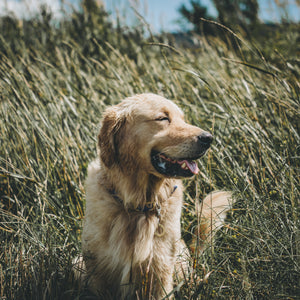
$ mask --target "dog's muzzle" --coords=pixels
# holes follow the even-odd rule
[[[193,151],[193,155],[188,157],[174,158],[168,156],[164,153],[154,149],[151,153],[151,161],[153,165],[157,172],[168,177],[190,177],[199,173],[199,169],[197,164],[195,161],[204,155],[209,148],[213,140],[213,136],[208,132],[204,132],[197,137],[197,141],[196,150]]]

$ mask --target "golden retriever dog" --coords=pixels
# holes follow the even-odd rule
[[[195,176],[199,171],[196,160],[205,154],[213,139],[211,134],[199,128],[186,123],[181,109],[171,101],[155,94],[141,94],[123,100],[120,104],[108,108],[104,114],[98,139],[99,158],[89,165],[86,186],[86,213],[82,239],[83,255],[86,272],[85,279],[90,289],[101,299],[160,299],[169,297],[173,289],[173,278],[174,270],[188,267],[185,255],[188,255],[181,237],[180,221],[183,197],[183,187],[180,179]],[[230,206],[230,192],[217,192],[207,196],[197,209],[201,223],[195,233],[197,237],[193,243],[200,242],[200,249],[206,237],[211,237],[213,230],[220,226]]]

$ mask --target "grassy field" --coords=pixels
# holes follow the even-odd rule
[[[233,190],[236,201],[233,211],[229,214],[226,226],[218,232],[214,246],[208,247],[202,256],[193,260],[199,280],[192,274],[188,274],[176,299],[299,299],[299,241],[300,95],[299,26],[287,25],[273,36],[260,42],[246,41],[239,35],[223,29],[229,40],[199,37],[199,47],[191,49],[172,45],[162,38],[145,39],[141,36],[144,29],[112,28],[104,12],[95,8],[74,15],[59,24],[52,24],[50,15],[45,11],[37,18],[26,22],[8,17],[0,20],[0,292],[0,299],[92,299],[91,295],[77,286],[72,275],[72,259],[80,253],[81,244],[80,239],[85,203],[84,182],[88,163],[96,156],[96,137],[102,113],[106,106],[117,103],[122,99],[135,93],[154,92],[174,100],[185,112],[188,121],[212,132],[216,138],[211,151],[199,163],[200,175],[186,182],[185,205],[183,210],[182,227],[184,237],[188,239],[191,228],[196,223],[191,212],[195,203],[211,190],[218,189]]]

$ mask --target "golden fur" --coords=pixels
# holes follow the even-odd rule
[[[197,167],[193,163],[186,161],[188,168],[179,158],[193,159],[205,153],[197,138],[206,133],[200,128],[187,124],[184,120],[182,111],[171,101],[154,94],[141,94],[124,100],[118,105],[108,108],[104,115],[98,139],[99,151],[99,158],[89,165],[86,186],[86,213],[82,239],[83,255],[86,271],[85,279],[90,289],[102,299],[161,299],[172,291],[174,267],[178,270],[187,268],[187,250],[181,238],[180,222],[182,202],[182,184],[175,171],[169,174],[174,166],[197,174]],[[230,193],[218,192],[208,196],[197,208],[201,223],[197,231],[201,246],[214,229],[220,226],[225,217],[225,213],[230,207]],[[158,165],[155,169],[151,156],[153,149],[164,155],[157,154]],[[162,167],[165,174],[157,171]],[[174,161],[168,165],[169,158]],[[151,209],[144,210],[149,204]],[[183,170],[179,170],[179,177]]]

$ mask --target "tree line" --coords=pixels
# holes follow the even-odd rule
[[[252,34],[259,26],[261,28],[258,16],[259,4],[257,0],[212,0],[213,3],[218,13],[217,17],[212,16],[209,14],[206,6],[202,4],[201,0],[190,0],[188,6],[184,4],[181,5],[178,10],[185,20],[192,24],[194,32],[201,33],[216,34],[216,26],[212,26],[212,21],[217,22],[234,30],[241,29],[247,34]],[[208,21],[203,21],[204,19]]]

